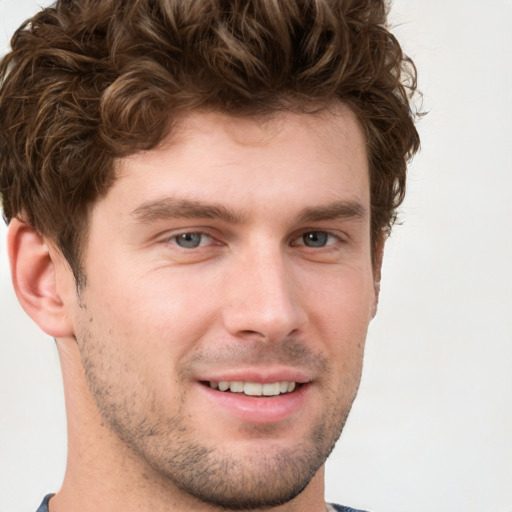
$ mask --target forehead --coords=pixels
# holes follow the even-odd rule
[[[334,108],[315,114],[282,113],[260,119],[234,117],[212,112],[195,112],[183,118],[158,148],[135,154],[117,162],[117,178],[105,199],[113,199],[115,204],[136,210],[142,203],[166,196],[229,203],[235,208],[285,206],[307,207],[309,202],[330,201],[341,199],[365,201],[369,199],[369,181],[365,138],[355,115],[347,108],[339,105]]]

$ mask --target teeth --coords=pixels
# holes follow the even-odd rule
[[[296,387],[296,383],[292,381],[286,381],[262,384],[254,382],[232,381],[210,381],[209,384],[212,389],[217,389],[221,391],[230,391],[236,393],[243,393],[249,396],[278,396],[276,395],[292,392]]]
[[[281,383],[278,382],[274,383],[264,384],[262,388],[262,392],[264,396],[274,396],[280,394],[280,384]]]
[[[243,390],[244,394],[251,396],[261,396],[262,394],[263,385],[259,383],[246,382],[245,384],[244,382]]]
[[[233,392],[244,392],[244,384],[243,382],[235,381],[233,382],[231,382],[230,389]]]
[[[224,381],[220,381],[218,384],[218,387],[220,391],[225,391],[229,389],[229,382]]]

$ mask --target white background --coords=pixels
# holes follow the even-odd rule
[[[427,116],[419,125],[423,149],[410,168],[408,198],[402,210],[403,225],[397,227],[388,245],[384,267],[380,311],[370,330],[363,383],[346,430],[327,466],[327,499],[380,512],[512,512],[512,211],[512,0],[401,0],[394,3],[391,20],[404,47],[417,63]],[[65,421],[59,366],[53,341],[40,333],[19,308],[10,288],[5,242],[5,227],[0,227],[0,512],[34,511],[45,493],[58,490],[63,475],[65,459]],[[33,0],[0,0],[0,47],[5,47],[14,28],[37,8]]]

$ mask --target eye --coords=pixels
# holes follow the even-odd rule
[[[178,235],[173,236],[171,240],[179,246],[185,249],[192,249],[207,245],[212,242],[212,238],[204,233],[198,232],[188,232],[186,233],[182,233]]]
[[[339,241],[337,237],[327,232],[323,231],[311,231],[302,234],[299,238],[293,241],[292,245],[296,246],[301,245],[312,248],[321,248],[327,246],[332,245]]]

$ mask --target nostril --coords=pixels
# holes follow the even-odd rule
[[[257,331],[255,330],[243,330],[239,333],[243,336],[249,336],[261,338],[265,339],[269,337],[266,333]]]

